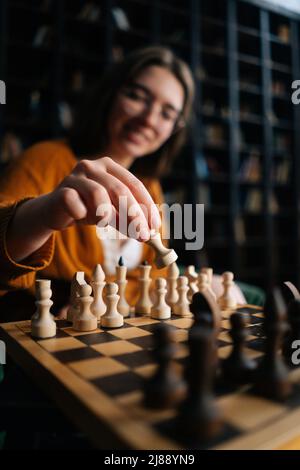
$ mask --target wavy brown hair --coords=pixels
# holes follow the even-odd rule
[[[160,66],[170,71],[180,82],[184,90],[184,103],[182,113],[183,120],[188,123],[190,119],[194,94],[194,81],[190,70],[187,64],[176,56],[169,48],[154,46],[135,50],[128,55],[122,61],[112,64],[104,73],[102,77],[95,86],[90,89],[83,100],[82,104],[75,115],[74,123],[70,132],[69,143],[78,158],[94,156],[104,151],[108,140],[107,125],[108,119],[115,97],[121,88],[128,83],[145,68],[154,65]],[[130,170],[141,176],[152,176],[159,177],[166,174],[171,167],[173,160],[180,150],[186,139],[187,126],[172,134],[164,144],[154,153],[146,158],[136,159]]]

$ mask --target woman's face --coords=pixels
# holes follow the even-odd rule
[[[182,85],[170,71],[160,66],[149,66],[141,71],[129,85],[124,87],[118,92],[111,111],[108,122],[108,129],[109,143],[107,151],[121,163],[122,159],[133,159],[156,151],[171,135],[181,116],[184,100],[184,91]]]

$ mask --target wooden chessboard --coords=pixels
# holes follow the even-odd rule
[[[101,329],[88,333],[75,332],[66,321],[57,321],[57,336],[51,339],[35,340],[30,336],[30,321],[0,324],[0,336],[6,343],[8,353],[45,391],[81,430],[85,432],[98,448],[165,449],[201,448],[226,449],[265,449],[300,448],[300,381],[300,368],[290,371],[290,378],[293,383],[293,393],[287,402],[280,403],[253,395],[249,391],[249,387],[216,389],[216,399],[224,416],[225,426],[220,436],[211,442],[184,441],[173,425],[176,414],[176,409],[157,411],[144,408],[142,402],[143,395],[142,386],[143,380],[153,374],[155,367],[151,354],[153,329],[157,321],[145,316],[127,318],[123,328],[105,331]],[[250,323],[248,327],[247,353],[257,361],[263,354],[264,340],[261,327],[263,313],[259,307],[247,306],[237,310],[250,314]],[[172,316],[167,322],[173,328],[178,347],[176,362],[181,369],[187,355],[186,339],[192,319]],[[220,358],[226,358],[231,349],[231,340],[228,334],[230,312],[223,312],[218,349]]]

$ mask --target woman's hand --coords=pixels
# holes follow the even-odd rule
[[[116,217],[118,224],[116,228],[121,230],[126,236],[129,224],[133,223],[137,230],[137,239],[144,241],[149,240],[151,228],[157,230],[160,226],[160,218],[158,210],[142,182],[126,169],[107,157],[94,160],[81,160],[67,177],[52,192],[24,202],[20,204],[8,228],[7,239],[7,247],[10,255],[16,262],[25,259],[42,246],[55,230],[62,230],[77,223],[107,225]],[[105,206],[104,212],[98,209]],[[120,197],[122,197],[122,202],[119,207]]]
[[[150,195],[140,180],[127,170],[108,157],[104,157],[96,160],[83,160],[79,162],[69,176],[65,178],[56,190],[46,196],[45,203],[45,220],[48,228],[55,230],[61,230],[75,223],[96,224],[100,222],[103,226],[108,224],[116,217],[118,221],[121,215],[125,217],[126,225],[122,229],[127,231],[128,225],[134,220],[135,224],[139,229],[139,240],[144,241],[149,239],[151,229],[160,229],[160,218],[159,213]],[[120,208],[124,207],[124,214],[119,214]],[[127,219],[127,209],[132,208]]]

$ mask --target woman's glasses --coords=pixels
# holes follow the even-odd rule
[[[132,84],[121,89],[121,96],[123,100],[122,103],[124,111],[130,116],[144,115],[152,110],[156,100],[147,89],[137,84]],[[170,105],[161,106],[157,115],[157,124],[160,129],[169,130],[171,134],[177,132],[185,126],[185,121],[181,113],[176,110]]]

